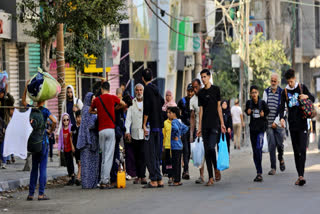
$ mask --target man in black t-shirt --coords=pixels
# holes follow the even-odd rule
[[[220,102],[221,102],[220,91],[219,87],[212,85],[210,81],[211,75],[209,69],[205,69],[201,71],[201,79],[205,86],[203,89],[201,89],[198,95],[200,112],[199,113],[199,128],[197,136],[201,136],[202,135],[204,143],[205,155],[206,162],[209,176],[209,180],[206,186],[210,186],[214,184],[212,164],[215,169],[215,180],[218,181],[222,178],[219,170],[217,170],[217,164],[216,153],[215,148],[218,142],[219,136],[218,137],[219,128],[221,128],[221,132],[225,134],[226,129],[224,124]]]

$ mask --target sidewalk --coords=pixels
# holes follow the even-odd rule
[[[14,164],[12,164],[6,165],[7,169],[0,169],[0,192],[10,190],[16,189],[16,188],[29,185],[30,177],[30,171],[22,171],[22,168],[23,170],[25,164],[25,160],[20,159],[19,157],[15,157],[16,161]],[[50,158],[48,158],[47,179],[48,180],[52,180],[58,177],[67,175],[67,169],[64,167],[60,167],[59,164],[59,158],[56,151],[54,151],[53,162],[50,162]],[[76,170],[76,165],[75,168]]]

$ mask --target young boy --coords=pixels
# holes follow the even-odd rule
[[[81,169],[80,154],[80,150],[77,149],[77,143],[79,132],[81,121],[81,111],[79,110],[75,112],[76,120],[76,124],[72,125],[71,132],[72,130],[72,136],[73,140],[72,140],[75,150],[75,156],[76,162],[78,166],[78,170],[77,175],[75,182],[75,184],[78,186],[82,183],[80,182],[81,178]]]

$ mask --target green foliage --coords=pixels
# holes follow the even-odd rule
[[[89,61],[85,56],[85,54],[101,57],[103,50],[102,48],[104,43],[99,35],[101,32],[103,26],[117,25],[127,16],[124,14],[126,1],[122,0],[54,0],[50,3],[46,0],[35,1],[33,0],[23,0],[17,4],[20,12],[19,21],[31,23],[32,28],[24,31],[29,35],[37,39],[41,46],[41,50],[50,48],[51,44],[55,38],[58,30],[58,24],[63,22],[68,35],[65,41],[66,48],[65,53],[66,62],[70,63],[78,69],[82,69],[84,65],[88,65]],[[42,60],[48,60],[48,56],[46,54]],[[35,18],[30,19],[30,15]],[[44,52],[48,52],[46,49]]]
[[[250,84],[258,86],[259,91],[263,91],[267,87],[270,85],[270,77],[273,71],[277,73],[281,76],[281,70],[282,66],[287,65],[291,65],[287,58],[285,54],[283,45],[281,41],[277,40],[267,40],[263,37],[262,33],[258,33],[254,38],[250,46],[250,66],[253,70],[253,80]]]
[[[249,85],[256,85],[259,89],[260,93],[261,92],[270,85],[270,77],[273,72],[277,72],[281,77],[281,68],[286,65],[291,65],[287,58],[285,54],[283,45],[281,41],[275,40],[266,40],[262,35],[262,33],[258,33],[254,38],[250,46],[250,66],[253,71],[253,79]],[[221,96],[225,99],[229,99],[238,97],[239,91],[239,69],[233,70],[231,66],[231,55],[237,53],[235,52],[239,49],[239,45],[238,41],[232,41],[232,39],[228,39],[224,47],[220,53],[213,56],[213,68],[215,72],[214,79],[214,83],[221,88]]]
[[[238,97],[239,93],[239,69],[232,69],[231,62],[231,55],[235,53],[238,48],[238,42],[234,42],[229,38],[227,38],[227,42],[221,50],[221,52],[213,56],[213,68],[215,72],[213,76],[213,78],[214,84],[220,87],[220,90],[222,99],[227,99],[227,100]]]

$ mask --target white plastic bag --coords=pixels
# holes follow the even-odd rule
[[[192,143],[191,147],[192,153],[192,157],[194,166],[199,168],[200,167],[201,167],[204,157],[204,150],[203,141],[201,137],[197,137],[194,143]]]
[[[263,142],[264,140],[263,145],[262,152],[264,153],[268,153],[269,152],[268,147],[267,134],[268,133],[264,132],[264,137]]]

